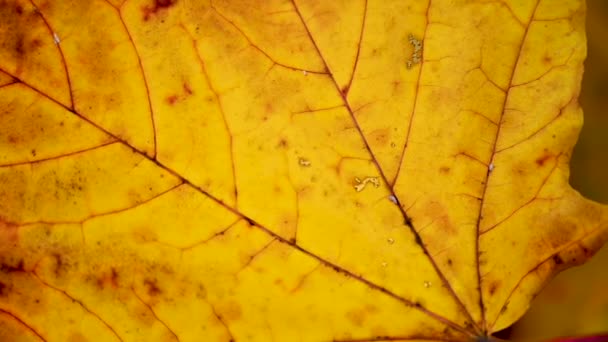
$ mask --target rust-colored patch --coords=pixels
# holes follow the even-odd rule
[[[12,273],[21,272],[25,272],[24,262],[23,259],[19,259],[18,261],[14,263],[9,263],[11,262],[4,261],[0,263],[0,272],[5,274]]]
[[[147,294],[151,297],[155,297],[161,294],[162,292],[160,288],[159,288],[156,280],[154,279],[144,279],[144,284],[147,290]]]
[[[500,286],[500,282],[496,281],[495,281],[491,283],[488,290],[490,295],[494,295],[494,294]]]
[[[559,254],[554,254],[556,255],[553,255],[552,259],[556,265],[560,265],[564,263],[563,259],[561,258]]]
[[[348,311],[345,315],[345,317],[352,323],[356,326],[359,327],[363,326],[364,323],[366,319],[366,310],[364,309],[355,309]]]
[[[450,167],[444,166],[439,169],[439,170],[441,174],[448,174],[450,171],[451,170]]]
[[[143,19],[144,21],[148,21],[151,17],[158,14],[160,10],[165,10],[171,7],[177,3],[177,0],[154,0],[153,4],[148,6],[144,6],[142,9]]]
[[[118,273],[115,268],[111,268],[109,272],[103,272],[100,276],[96,278],[96,284],[98,288],[103,289],[107,287],[111,287],[111,288],[115,289],[119,287],[119,277]]]
[[[72,332],[69,337],[68,340],[70,342],[85,342],[89,341],[89,339],[79,332]]]
[[[171,95],[166,98],[166,102],[171,105],[173,105],[177,102],[178,98],[178,96],[176,95]]]
[[[546,154],[536,159],[536,164],[540,166],[544,166],[548,160],[549,162],[550,158],[551,160],[553,156],[549,154]]]
[[[289,147],[288,140],[287,142],[286,138],[281,138],[278,143],[277,146],[277,147],[284,148],[285,148],[285,149]]]
[[[191,88],[189,84],[184,82],[183,85],[183,89],[185,94],[188,96],[193,94],[193,90]]]
[[[370,139],[380,146],[385,146],[389,144],[390,137],[389,130],[387,129],[380,129],[373,131],[370,135]]]

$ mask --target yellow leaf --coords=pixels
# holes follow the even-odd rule
[[[568,162],[583,118],[577,101],[585,51],[583,0],[479,1],[263,1],[109,0],[73,1],[13,0],[0,3],[0,334],[6,340],[85,341],[281,341],[482,340],[516,321],[549,278],[560,270],[589,258],[608,237],[608,208],[584,199],[568,185]]]

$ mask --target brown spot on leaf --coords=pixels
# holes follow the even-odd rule
[[[451,169],[449,167],[445,166],[444,166],[439,169],[440,173],[444,174],[448,174],[449,173]]]
[[[183,87],[184,93],[188,96],[193,94],[193,90],[191,88],[188,83],[183,83]]]
[[[546,154],[536,159],[536,164],[540,166],[544,166],[546,162],[552,158],[552,155]]]
[[[370,139],[375,142],[379,145],[382,146],[386,146],[389,142],[390,139],[389,134],[390,131],[387,129],[380,129],[373,131],[370,135]]]
[[[148,279],[144,279],[144,284],[147,290],[147,294],[151,297],[155,297],[161,294],[162,292],[160,288],[158,287],[157,282],[156,280]]]
[[[556,265],[560,265],[564,263],[563,259],[557,254],[555,254],[552,258],[552,259],[555,263]]]
[[[363,326],[366,318],[366,311],[363,309],[355,309],[347,312],[345,315],[348,320],[356,326],[360,327]]]
[[[165,10],[171,7],[177,3],[177,0],[154,0],[152,5],[144,6],[142,9],[143,17],[144,21],[148,21],[151,17],[158,14],[160,10]]]
[[[15,263],[3,262],[0,265],[0,272],[7,274],[7,273],[24,272],[25,272],[24,263],[23,259],[21,259]]]
[[[177,102],[178,98],[178,96],[176,95],[171,95],[166,98],[166,102],[171,105],[173,105]]]
[[[284,148],[288,148],[289,145],[287,140],[285,138],[281,138],[278,143],[277,147]]]
[[[500,282],[496,281],[495,281],[491,283],[488,290],[490,295],[494,295],[494,294],[500,286]]]

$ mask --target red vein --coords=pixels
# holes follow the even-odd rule
[[[23,326],[29,331],[35,335],[41,340],[46,342],[47,340],[39,333],[32,327],[20,318],[14,314],[8,311],[1,308],[0,309],[0,313],[2,313],[10,317],[14,320],[18,322]]]
[[[0,168],[5,168],[23,165],[40,163],[48,161],[71,157],[76,155],[81,154],[98,149],[100,149],[109,145],[115,144],[120,142],[112,140],[112,141],[107,142],[100,145],[94,146],[80,150],[75,151],[55,156],[40,159],[29,161],[23,161],[5,164],[0,164]]]
[[[0,89],[3,88],[16,84],[18,84],[20,83],[16,80],[11,80],[13,81],[9,81],[9,83],[7,83],[0,85]]]
[[[233,138],[231,130],[229,126],[223,106],[218,92],[215,88],[206,69],[205,63],[202,57],[199,52],[198,47],[197,41],[190,31],[183,25],[180,24],[180,26],[191,39],[194,51],[196,54],[200,64],[203,75],[206,81],[209,88],[213,94],[218,106],[218,108],[222,117],[223,123],[229,138],[228,145],[230,152],[230,160],[232,172],[232,178],[234,187],[234,191],[233,193],[235,201],[236,202],[238,198],[238,193],[236,171],[235,163],[234,159],[234,149]]]
[[[153,133],[153,153],[152,158],[156,158],[157,154],[157,136],[155,118],[148,82],[141,58],[138,50],[130,32],[122,16],[122,10],[116,7],[107,0],[105,0],[109,5],[117,11],[119,17],[123,27],[135,52],[144,83],[145,88],[147,97],[148,111],[149,109]]]
[[[520,45],[517,51],[516,61],[511,73],[507,89],[502,106],[502,110],[500,116],[497,130],[493,145],[489,164],[492,165],[497,151],[497,144],[500,134],[506,106],[513,83],[514,78],[521,56],[523,49],[530,27],[539,4],[540,0],[537,1],[528,24],[525,29]],[[476,226],[475,249],[475,256],[477,268],[477,279],[479,295],[479,302],[481,310],[482,319],[482,323],[487,332],[487,326],[485,314],[485,308],[483,298],[483,292],[481,288],[481,280],[479,256],[480,252],[479,246],[480,226],[483,208],[485,201],[491,170],[488,168],[486,175],[486,180],[483,184],[483,188],[478,212]]]
[[[384,183],[389,184],[388,180],[375,156],[372,152],[371,148],[358,122],[355,117],[352,109],[344,93],[341,90],[332,74],[329,75],[333,83],[336,90],[341,97],[355,127],[358,131],[361,138],[370,156],[372,161]],[[453,288],[439,268],[433,258],[431,257],[423,243],[420,243],[419,245],[441,280],[445,287],[466,316],[472,322],[475,329],[478,330],[472,317],[456,293]],[[295,1],[291,0],[295,10],[313,45],[324,64],[326,69],[330,70],[318,46],[305,22],[303,17]],[[391,187],[386,188],[397,201],[397,206],[410,230],[415,237],[417,241],[422,241],[416,230],[412,224],[410,219],[399,202],[398,198]],[[431,0],[429,0],[429,5],[426,12],[427,18],[431,5]],[[449,321],[441,316],[442,321]],[[424,32],[426,32],[427,25]],[[471,333],[467,331],[468,335]]]
[[[68,294],[67,292],[52,285],[46,282],[41,278],[39,276],[35,271],[29,273],[31,273],[33,277],[37,279],[40,283],[47,287],[52,289],[62,294],[73,302],[75,302],[80,305],[83,309],[93,316],[110,330],[113,335],[120,341],[123,341],[121,337],[117,333],[110,325],[97,314],[90,310],[84,303]]]
[[[416,112],[419,96],[422,71],[425,65],[424,60],[424,55],[425,49],[423,48],[421,52],[421,61],[420,66],[418,70],[416,85],[416,90],[414,96],[414,101],[413,105],[412,112],[406,133],[406,137],[400,158],[399,166],[394,178],[391,183],[387,183],[393,187],[400,173],[404,160],[405,154],[409,141],[413,124],[414,118]],[[429,0],[427,9],[425,15],[427,21],[425,25],[425,29],[421,38],[420,41],[424,42],[427,32],[429,25],[429,15],[431,7],[432,1],[433,0]]]
[[[18,226],[22,226],[38,224],[56,225],[59,224],[82,224],[92,219],[105,216],[116,214],[128,211],[134,209],[150,202],[168,193],[184,184],[185,183],[181,182],[180,183],[168,189],[156,194],[151,197],[146,199],[131,206],[117,209],[106,212],[100,213],[95,213],[81,220],[75,220],[71,221],[67,220],[63,221],[46,221],[42,220],[38,221],[32,221],[20,223],[11,223]]]
[[[517,212],[530,204],[535,200],[543,200],[540,198],[538,196],[546,184],[549,179],[555,171],[559,165],[559,158],[561,154],[555,157],[555,164],[547,175],[544,179],[541,184],[532,198],[509,214],[509,215],[498,222],[492,226],[484,230],[483,231],[479,230],[479,234],[480,236],[493,230],[516,214]]]
[[[226,331],[229,336],[229,342],[235,342],[235,339],[233,335],[227,324],[223,319],[219,313],[218,315],[218,313],[214,307],[214,306],[209,303],[208,303],[214,315],[222,325]]]
[[[270,245],[276,241],[276,237],[275,239],[272,239],[267,243],[260,249],[250,256],[247,262],[241,268],[237,273],[239,273],[251,265],[252,262],[268,248],[270,247]]]
[[[245,39],[249,44],[251,46],[265,56],[269,60],[274,64],[280,66],[284,68],[289,69],[296,71],[305,71],[312,74],[327,74],[327,71],[318,71],[308,70],[284,64],[277,61],[271,56],[266,52],[254,43],[249,37],[241,28],[228,18],[220,11],[214,6],[213,1],[210,1],[210,6],[218,16],[228,23],[238,31]]]
[[[183,251],[195,248],[201,245],[205,244],[214,239],[225,234],[239,222],[243,219],[239,218],[223,229],[218,232],[215,233],[211,236],[201,241],[199,241],[184,247],[171,246],[171,247],[179,249]]]
[[[146,306],[155,319],[160,323],[168,330],[170,334],[174,336],[175,340],[179,342],[180,340],[178,336],[164,321],[159,318],[151,306],[151,305],[144,301],[137,293],[133,287],[131,287],[131,290],[134,295],[142,304]]]
[[[65,73],[66,81],[67,81],[68,89],[70,100],[70,108],[74,109],[74,102],[71,82],[68,69],[66,60],[62,49],[60,45],[62,43],[55,43],[59,53]],[[35,9],[35,11],[40,17],[49,31],[54,42],[54,36],[52,35],[56,34],[47,20],[40,10],[35,4],[33,0],[30,0],[30,2]]]
[[[327,111],[343,107],[345,106],[342,104],[334,106],[320,108],[308,109],[300,111],[293,112],[289,113],[293,115],[300,114],[311,113],[316,112]]]
[[[558,114],[545,124],[525,138],[508,146],[496,151],[496,153],[499,153],[512,148],[530,139],[549,127],[552,124],[560,117],[563,115],[563,111],[572,103],[576,101],[576,97],[573,97],[564,107],[560,108]]]
[[[350,78],[345,88],[346,95],[347,95],[351,87],[357,69],[362,42],[364,33],[367,14],[368,1],[364,0],[364,6],[361,26],[359,39],[357,45],[357,49],[354,63]]]

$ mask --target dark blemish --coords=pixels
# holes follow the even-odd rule
[[[288,147],[288,143],[286,139],[285,138],[281,138],[278,144],[278,147],[282,148],[286,148]]]
[[[37,150],[33,149],[31,151],[32,156],[36,157],[34,156],[36,156],[36,151]]]
[[[31,45],[33,48],[37,48],[42,46],[42,41],[39,39],[34,39],[33,41],[32,39]]]
[[[115,268],[112,267],[111,270],[111,283],[116,287],[118,287],[118,277],[119,277],[117,272]]]
[[[552,156],[548,154],[545,155],[536,159],[536,164],[540,166],[543,166]]]
[[[440,173],[446,174],[449,173],[450,169],[449,167],[444,167],[446,166],[442,167],[439,169]]]
[[[452,259],[448,258],[447,263],[449,266],[452,266],[453,262]]]
[[[490,286],[489,290],[489,294],[492,295],[495,293],[498,288],[500,284],[499,282],[493,282]]]
[[[163,10],[169,8],[177,3],[177,0],[154,0],[154,4],[151,6],[144,6],[142,9],[143,17],[144,21],[148,21],[151,17],[152,16],[157,14],[159,10]]]
[[[558,255],[557,254],[552,257],[552,258],[556,265],[560,265],[564,263],[563,259]]]
[[[187,83],[183,83],[183,87],[184,91],[186,94],[187,95],[191,95],[193,94],[193,90],[191,88]]]
[[[415,234],[415,240],[416,244],[417,244],[422,247],[423,247],[423,243],[419,235],[417,234]]]
[[[349,86],[348,85],[346,86],[341,89],[341,93],[344,95],[348,95],[347,94],[349,90]]]
[[[293,244],[297,243],[296,242],[296,239],[293,237],[289,239],[289,242]]]
[[[55,264],[54,273],[56,278],[58,278],[61,274],[62,268],[64,265],[63,261],[60,254],[55,253],[52,255],[55,259]]]
[[[420,308],[422,308],[422,306],[419,302],[415,302],[413,303],[415,307]]]
[[[171,95],[166,98],[166,102],[171,105],[173,105],[177,102],[178,98],[178,96],[176,95]]]
[[[0,296],[4,296],[6,293],[4,291],[7,286],[4,283],[0,282]]]
[[[18,5],[15,8],[16,13],[20,15],[23,14],[23,10],[22,6]]]
[[[23,259],[19,260],[19,261],[16,266],[10,265],[4,263],[0,264],[0,272],[5,273],[21,272],[25,272]]]
[[[409,217],[406,216],[404,220],[404,224],[411,227],[413,222],[413,220]]]
[[[245,217],[245,219],[248,223],[250,226],[254,226],[256,224],[249,218]]]
[[[15,43],[15,50],[18,55],[21,56],[25,54],[24,45],[24,37],[20,34],[18,34],[17,39]]]
[[[158,286],[156,280],[144,279],[144,284],[147,288],[147,292],[150,297],[154,297],[160,295],[162,292]]]

